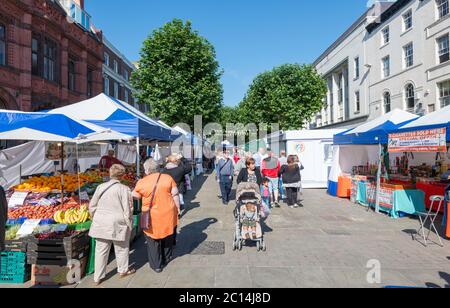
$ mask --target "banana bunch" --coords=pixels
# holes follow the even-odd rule
[[[57,211],[54,215],[54,221],[60,224],[75,224],[84,223],[90,220],[90,215],[87,206],[83,206],[79,208],[81,209],[70,209],[66,211]]]

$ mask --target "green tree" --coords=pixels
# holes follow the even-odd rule
[[[138,64],[139,69],[132,75],[132,83],[136,90],[136,94],[139,100],[149,105],[151,116],[162,120],[171,126],[177,123],[186,123],[193,126],[195,115],[202,115],[204,123],[215,120],[219,117],[223,99],[223,89],[220,80],[222,72],[216,59],[216,53],[213,45],[191,28],[191,22],[186,22],[176,19],[153,32],[144,42],[141,52],[141,58]]]
[[[327,93],[326,82],[316,71],[312,65],[286,64],[263,73],[256,77],[249,89],[244,99],[239,106],[239,113],[243,121],[247,123],[264,123],[271,124],[278,123],[281,129],[299,129],[304,127],[312,118],[312,117],[324,107],[324,99]]]

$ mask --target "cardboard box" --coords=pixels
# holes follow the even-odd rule
[[[79,260],[71,260],[71,267],[67,266],[43,265],[32,265],[32,271],[31,282],[33,286],[65,286],[72,285],[80,281],[85,275],[88,258],[84,257],[83,259]]]

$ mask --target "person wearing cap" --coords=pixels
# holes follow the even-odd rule
[[[114,165],[123,165],[123,163],[115,157],[115,151],[112,149],[111,148],[108,152],[108,154],[102,157],[99,162],[99,169],[104,170],[108,170]]]

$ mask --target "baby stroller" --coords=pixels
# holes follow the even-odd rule
[[[234,211],[235,221],[235,230],[233,246],[233,250],[242,250],[243,245],[249,241],[256,242],[257,250],[260,251],[266,251],[266,246],[260,222],[261,198],[261,193],[260,188],[257,184],[251,183],[242,183],[238,185],[236,196],[236,207]]]

